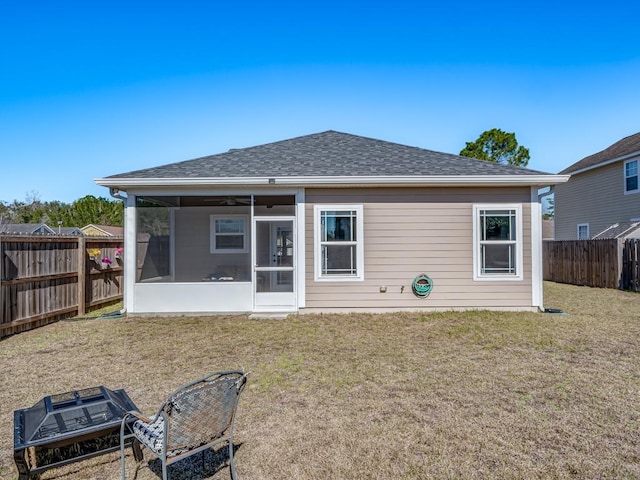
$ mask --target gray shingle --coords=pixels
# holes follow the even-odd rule
[[[612,239],[625,238],[640,228],[640,222],[620,222],[612,225],[608,227],[604,230],[593,236],[592,239]]]
[[[573,164],[560,172],[560,174],[569,174],[576,171],[595,166],[602,163],[636,152],[640,152],[640,132],[622,139],[603,150],[594,154],[588,156]]]
[[[540,175],[542,172],[453,155],[334,131],[327,131],[263,145],[240,149],[233,149],[228,152],[141,170],[109,176],[108,179],[129,178],[152,179],[187,178],[295,177],[324,177],[331,176],[346,177],[379,176],[389,177],[400,176],[529,175]]]

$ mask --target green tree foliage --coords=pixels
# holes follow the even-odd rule
[[[123,203],[119,201],[110,201],[105,198],[88,195],[73,202],[70,207],[70,217],[68,220],[71,225],[80,226],[84,226],[88,224],[92,224],[116,226],[123,226]],[[62,219],[64,223],[66,219]]]
[[[0,223],[45,223],[55,227],[60,220],[62,227],[82,227],[89,224],[116,226],[123,226],[124,208],[123,203],[119,201],[112,201],[105,198],[88,195],[77,200],[70,204],[58,201],[42,202],[36,193],[30,193],[24,201],[15,200],[11,203],[0,201]]]
[[[46,204],[40,201],[38,194],[35,192],[30,192],[26,197],[25,201],[14,200],[12,203],[3,203],[3,208],[5,220],[5,223],[42,223],[46,217]]]
[[[463,156],[499,163],[523,167],[527,166],[530,158],[529,150],[523,146],[519,146],[514,133],[509,133],[495,128],[484,132],[473,142],[466,142],[466,146],[459,154]]]

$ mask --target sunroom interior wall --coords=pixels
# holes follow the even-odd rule
[[[446,308],[530,308],[532,301],[531,237],[531,196],[529,187],[503,187],[497,188],[448,188],[306,189],[306,308]],[[315,204],[326,205],[335,204],[364,205],[364,282],[319,282],[314,280],[314,223],[313,208]],[[524,271],[522,281],[473,281],[473,204],[487,204],[522,204],[523,237],[522,242]],[[428,298],[418,298],[412,294],[411,285],[414,278],[422,273],[426,274],[434,281],[434,288]],[[386,293],[380,293],[381,287],[386,287]]]
[[[237,281],[251,281],[250,258],[250,207],[186,207],[175,210],[174,226],[175,230],[175,282],[187,282],[202,281],[214,275],[218,277],[222,276],[233,277]],[[211,228],[210,221],[211,215],[237,215],[246,216],[246,233],[247,251],[243,253],[211,253]]]

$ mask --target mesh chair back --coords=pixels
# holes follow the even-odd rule
[[[246,382],[246,376],[241,372],[228,372],[214,375],[185,386],[172,394],[163,405],[162,410],[167,418],[167,452],[183,449],[192,449],[205,444],[228,433],[233,424],[239,396]]]

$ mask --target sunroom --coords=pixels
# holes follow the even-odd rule
[[[150,194],[129,195],[127,202],[127,245],[129,251],[135,251],[135,276],[129,275],[127,280],[135,282],[132,286],[133,296],[126,299],[128,311],[138,313],[162,311],[185,312],[220,312],[293,311],[297,309],[297,238],[296,193],[272,194],[237,193],[231,194],[166,195]],[[136,230],[134,235],[130,235],[132,227]]]

